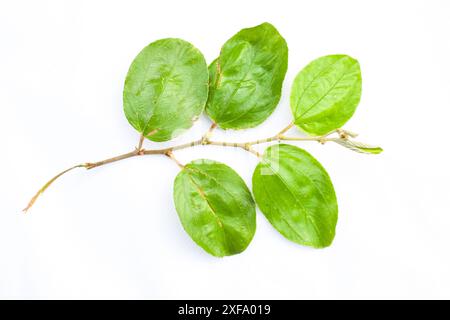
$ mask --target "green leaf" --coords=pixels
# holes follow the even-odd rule
[[[196,160],[186,165],[176,177],[174,185],[174,198],[175,206],[184,229],[197,244],[210,254],[219,257],[237,254],[245,250],[254,236],[256,225],[256,215],[254,201],[250,192],[242,178],[232,169],[224,164],[209,160]]]
[[[280,99],[282,86],[287,68],[288,49],[285,41],[273,25],[264,23],[255,27],[243,29],[226,42],[222,48],[220,55],[209,67],[210,79],[210,92],[206,109],[207,113],[217,125],[224,129],[241,129],[253,127],[263,122],[274,110]]]
[[[318,161],[305,151],[295,146],[281,144],[272,146],[266,149],[261,161],[257,166],[253,175],[253,192],[256,202],[263,213],[270,222],[285,238],[300,244],[320,248],[329,246],[334,239],[338,213],[337,201],[332,183],[327,173]]]
[[[360,67],[358,61],[346,55],[330,55],[316,59],[306,66],[296,77],[293,83],[291,95],[291,107],[294,118],[295,124],[309,134],[320,135],[325,134],[344,125],[350,119],[359,103],[361,94],[361,76]]]
[[[332,141],[343,146],[353,151],[361,153],[370,154],[379,154],[384,150],[380,147],[374,146],[359,142],[346,139],[336,139]]]
[[[156,141],[167,141],[177,136],[190,127],[203,111],[206,103],[208,91],[208,76],[207,65],[201,52],[185,40],[169,38],[156,41],[147,46],[139,53],[130,66],[125,82],[123,97],[125,115],[132,126],[149,139]]]

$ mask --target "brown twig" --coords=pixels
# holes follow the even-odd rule
[[[173,156],[173,151],[180,150],[200,145],[209,145],[241,148],[259,157],[262,156],[251,147],[259,144],[268,143],[274,141],[316,141],[323,144],[328,141],[334,141],[335,139],[327,137],[337,132],[341,137],[344,132],[348,136],[352,137],[357,135],[349,131],[343,130],[341,131],[335,130],[323,136],[301,137],[294,137],[284,136],[284,133],[294,126],[293,122],[290,124],[277,134],[271,137],[245,142],[231,142],[213,141],[209,140],[209,137],[216,126],[214,122],[209,129],[201,139],[187,143],[161,149],[153,149],[149,150],[142,148],[144,136],[141,136],[138,148],[130,152],[110,158],[96,162],[90,162],[77,165],[63,171],[55,176],[44,185],[32,198],[25,209],[22,211],[26,212],[32,207],[36,200],[53,182],[66,173],[76,168],[81,168],[92,169],[107,164],[138,156],[151,155],[165,155],[175,161],[180,168],[185,167]]]
[[[86,167],[86,164],[79,164],[65,170],[59,173],[51,179],[40,189],[38,191],[31,199],[28,204],[22,211],[26,213],[33,205],[39,196],[56,180],[61,176],[70,171],[76,168]]]

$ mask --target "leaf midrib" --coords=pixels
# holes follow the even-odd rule
[[[167,85],[167,83],[172,76],[172,74],[175,68],[178,64],[179,59],[179,55],[181,51],[183,48],[179,46],[175,55],[174,56],[174,61],[172,61],[170,70],[167,72],[168,76],[164,78],[164,82],[163,83],[161,92],[157,95],[156,100],[157,101],[153,104],[154,106],[153,111],[148,120],[142,132],[143,133],[146,131],[152,119],[158,108],[161,96],[163,96],[165,92]]]
[[[330,89],[329,89],[314,103],[306,110],[297,117],[300,118],[304,118],[305,115],[310,111],[324,99],[328,96],[331,91],[334,90],[337,85],[347,74],[345,71],[342,76],[336,81],[335,82]]]
[[[189,173],[188,171],[187,173],[189,179],[197,190],[200,196],[206,203],[208,207],[210,212],[215,219],[219,227],[222,232],[224,242],[227,248],[227,252],[231,252],[234,250],[231,250],[230,246],[230,242],[227,235],[224,224],[223,223],[213,207],[206,196],[206,194],[202,188],[196,183]]]
[[[302,100],[304,96],[304,94],[312,85],[315,81],[319,77],[325,72],[327,71],[343,58],[343,57],[327,65],[326,67],[319,71],[307,85],[299,95],[298,101],[296,103],[296,113],[297,113],[300,103]]]
[[[208,173],[193,167],[189,167],[190,170],[195,171],[200,174],[214,181],[217,185],[221,186],[222,185],[216,178],[211,175],[208,174]],[[228,194],[233,200],[234,202],[238,201],[236,199],[236,195],[232,193],[227,189],[226,188],[222,188],[222,190]],[[245,220],[245,224],[247,225],[248,229],[251,229],[251,225],[249,223],[247,219],[243,219]],[[244,192],[247,197],[249,194],[248,189],[243,189],[243,194]],[[245,185],[245,184],[244,180],[239,182]],[[251,202],[254,203],[250,193],[250,199],[252,199]],[[254,207],[250,208],[254,210]]]
[[[255,46],[249,42],[245,41],[246,42],[250,44],[252,49],[252,58],[251,63],[243,78],[241,79],[233,92],[227,100],[226,106],[227,106],[231,103],[230,102],[234,97],[239,89],[242,82],[246,81],[248,79],[246,79],[248,75],[252,69],[254,65],[256,54]],[[242,114],[241,114],[234,118],[221,123],[222,125],[228,123],[232,122],[242,117]],[[264,29],[264,33],[262,37],[263,38],[259,40],[259,42],[263,42],[266,38],[268,33],[268,29]],[[250,111],[255,108],[254,104],[253,106],[246,110],[245,113],[246,114]],[[222,107],[222,111],[220,117],[222,117],[226,108],[227,107]],[[219,63],[220,61],[220,56],[219,58]]]
[[[301,208],[305,213],[305,217],[312,223],[313,221],[313,217],[315,217],[315,214],[311,214],[308,210],[307,211],[301,202],[299,202],[295,195],[295,193],[291,190],[289,186],[282,176],[277,172],[274,169],[271,165],[269,161],[268,161],[264,159],[262,161],[268,165],[270,169],[280,180],[285,186],[287,190],[288,190],[295,200],[296,203],[300,204]],[[326,198],[321,190],[317,186],[314,182],[303,170],[299,170],[302,175],[311,183],[323,200],[327,207],[328,211],[331,211],[331,207],[328,203]],[[314,224],[313,226],[318,236],[322,243],[322,239],[319,232],[317,232],[318,230],[317,226]],[[283,220],[287,221],[286,219]]]
[[[292,196],[296,203],[300,205],[300,208],[304,214],[305,220],[308,219],[309,213],[308,215],[308,211],[304,206],[297,198],[294,192],[292,191],[287,183],[281,175],[274,170],[270,163],[263,159],[262,161],[267,164],[270,169],[280,180]],[[288,219],[286,219],[284,214],[282,212],[281,217],[282,215],[283,219],[296,234],[306,243],[308,242],[304,240],[304,238],[298,232],[294,227],[292,227]]]

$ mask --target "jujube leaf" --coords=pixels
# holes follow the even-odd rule
[[[269,221],[283,236],[292,241],[303,245],[321,248],[329,246],[333,241],[338,214],[337,201],[332,183],[327,173],[318,161],[305,151],[295,146],[283,144],[272,146],[266,149],[260,163],[256,167],[253,176],[253,192],[257,204],[262,212]]]
[[[127,74],[123,94],[124,111],[129,123],[139,132],[149,139],[155,141],[167,141],[177,136],[190,127],[203,111],[206,103],[208,92],[208,72],[206,63],[201,52],[188,42],[180,39],[169,38],[156,41],[150,44],[139,53],[132,63]]]
[[[288,47],[285,41],[273,25],[264,23],[255,27],[241,30],[224,44],[218,58],[209,66],[210,80],[210,91],[206,109],[207,113],[220,128],[227,129],[242,129],[256,126],[264,121],[274,110],[280,99],[282,86],[287,68]]]
[[[325,134],[344,125],[351,117],[355,111],[360,100],[361,92],[361,76],[360,67],[358,61],[346,55],[329,55],[317,59],[313,61],[300,71],[293,82],[290,102],[295,124],[306,132],[310,134],[320,135]]]
[[[256,225],[256,216],[254,200],[247,186],[240,176],[232,169],[224,164],[210,160],[196,160],[186,165],[176,177],[174,185],[174,200],[176,209],[184,229],[197,244],[210,254],[219,257],[237,254],[245,250],[254,236]]]
[[[384,151],[381,147],[369,145],[361,142],[353,141],[346,139],[335,139],[334,142],[343,146],[353,151],[361,153],[370,154],[379,154]]]

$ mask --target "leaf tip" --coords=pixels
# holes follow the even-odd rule
[[[380,147],[379,147],[375,148],[375,149],[373,153],[374,154],[379,154],[385,151],[384,150],[384,149]]]
[[[338,138],[340,139],[333,139],[334,142],[353,151],[366,154],[379,154],[384,151],[381,147],[365,144],[357,141],[353,141],[348,139],[342,138]]]

